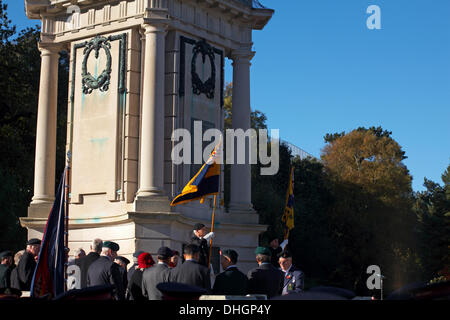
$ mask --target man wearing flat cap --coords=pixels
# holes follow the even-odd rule
[[[120,266],[112,260],[117,256],[117,251],[119,251],[119,246],[117,243],[110,241],[104,241],[100,257],[92,263],[88,270],[87,281],[87,286],[90,287],[94,286],[113,285],[115,286],[114,296],[116,300],[125,300],[125,290],[123,282],[123,278],[120,272]]]
[[[13,253],[10,251],[5,251],[0,253],[0,288],[10,288],[11,286],[10,281],[11,267],[13,259]]]
[[[281,295],[284,281],[284,274],[279,270],[272,265],[271,260],[271,252],[268,248],[262,247],[257,247],[255,251],[256,256],[256,260],[259,266],[256,268],[249,271],[247,276],[248,278],[248,293],[253,294],[265,294],[269,298],[276,296]]]
[[[193,236],[190,243],[198,246],[200,250],[200,254],[198,263],[203,266],[208,267],[209,255],[209,249],[208,242],[210,238],[214,238],[215,234],[212,232],[208,233],[205,225],[201,223],[194,224]]]
[[[220,273],[216,278],[214,284],[212,292],[216,295],[247,295],[248,280],[245,274],[238,270],[236,265],[238,260],[238,253],[233,250],[224,250],[220,252],[220,261],[224,272]]]
[[[42,241],[38,239],[34,238],[27,241],[27,245],[25,251],[19,261],[17,267],[17,274],[15,271],[15,279],[11,279],[11,281],[17,284],[21,288],[16,288],[22,291],[30,291],[32,279],[36,265],[36,260],[39,254],[41,242]]]
[[[153,266],[153,267],[145,269],[142,279],[142,292],[143,296],[150,300],[162,300],[163,296],[162,292],[157,288],[157,284],[162,283],[169,282],[170,275],[171,271],[169,267],[170,259],[173,255],[173,253],[171,249],[167,247],[160,247],[157,252],[157,257],[158,263]]]

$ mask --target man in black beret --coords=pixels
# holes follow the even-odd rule
[[[21,288],[16,288],[22,291],[30,291],[32,279],[36,265],[36,261],[40,250],[41,240],[34,238],[27,241],[27,245],[24,253],[20,259],[17,266],[17,272],[15,272],[15,279],[11,279],[11,281],[17,284]]]
[[[162,293],[162,300],[184,300],[182,301],[191,300],[199,300],[200,296],[206,294],[207,290],[198,287],[180,283],[164,282],[166,283],[161,283],[157,285],[157,289]]]
[[[253,294],[265,294],[269,298],[280,295],[281,294],[284,280],[284,274],[279,270],[272,265],[271,260],[271,253],[269,249],[264,247],[257,247],[255,251],[256,256],[256,260],[259,266],[259,267],[253,269],[248,272],[248,293]]]
[[[5,251],[0,253],[0,288],[10,288],[10,279],[11,269],[13,258],[13,253],[10,251]]]
[[[121,277],[123,278],[123,282],[124,288],[127,288],[128,284],[127,271],[127,267],[130,262],[128,259],[122,256],[117,256],[116,258],[115,256],[114,262],[118,264],[120,266],[119,270],[120,268]]]
[[[112,261],[116,256],[120,246],[116,243],[111,241],[104,241],[102,251],[100,257],[92,263],[88,270],[87,281],[87,286],[90,287],[94,286],[113,285],[115,286],[115,291],[114,295],[116,300],[125,300],[125,288],[123,285],[123,278],[120,272],[120,266]]]
[[[209,250],[208,241],[211,237],[214,238],[215,234],[212,232],[208,233],[207,229],[205,225],[201,223],[194,224],[193,236],[190,243],[198,246],[200,250],[198,263],[208,268],[209,254]]]
[[[248,280],[245,274],[238,270],[236,265],[238,260],[238,253],[233,250],[225,250],[220,252],[221,255],[220,260],[224,272],[220,273],[216,278],[214,284],[212,292],[216,295],[247,295]]]
[[[103,245],[103,241],[101,239],[97,238],[92,241],[92,242],[90,246],[90,252],[84,257],[75,260],[75,264],[80,268],[81,277],[80,275],[80,288],[82,289],[87,287],[87,276],[88,270],[92,263],[98,259],[102,250]]]
[[[157,252],[157,257],[158,263],[150,268],[146,268],[143,274],[142,281],[142,290],[143,296],[150,300],[162,300],[163,296],[162,292],[157,288],[157,284],[162,283],[169,282],[171,270],[169,267],[170,259],[173,255],[173,253],[171,249],[167,247],[160,247]]]

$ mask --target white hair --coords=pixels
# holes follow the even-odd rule
[[[110,256],[112,251],[113,250],[107,247],[103,247],[101,253],[102,256]]]

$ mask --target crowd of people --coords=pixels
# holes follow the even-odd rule
[[[194,288],[201,288],[204,294],[221,295],[242,295],[252,294],[265,295],[269,298],[281,295],[300,292],[304,289],[304,273],[292,265],[292,257],[289,251],[280,247],[276,238],[272,239],[269,247],[257,247],[255,251],[255,257],[258,267],[251,270],[246,275],[238,269],[237,265],[239,256],[235,250],[229,249],[220,251],[220,263],[224,271],[213,277],[209,262],[209,254],[208,239],[214,237],[214,233],[208,233],[206,227],[202,224],[195,224],[191,241],[184,246],[182,254],[165,246],[158,248],[154,259],[149,252],[138,251],[133,254],[133,264],[128,268],[130,261],[125,257],[118,255],[120,248],[118,244],[112,241],[93,240],[90,246],[90,252],[86,254],[82,248],[76,250],[68,265],[78,265],[80,272],[79,287],[84,288],[109,285],[113,286],[113,298],[119,300],[164,300],[164,295],[159,285],[168,283],[188,285]],[[0,253],[1,264],[0,269],[0,288],[12,288],[23,291],[30,291],[31,283],[39,252],[41,241],[37,239],[30,239],[27,243],[26,249],[13,256],[13,252],[7,251]]]

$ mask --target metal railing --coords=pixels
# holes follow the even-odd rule
[[[305,159],[309,157],[314,159],[318,159],[316,157],[311,154],[287,141],[280,139],[280,143],[283,143],[287,145],[290,150],[293,157],[294,157],[298,156],[301,160]]]
[[[235,0],[233,1],[239,2],[249,7],[259,9],[266,9],[266,7],[262,5],[259,1],[260,0]]]

